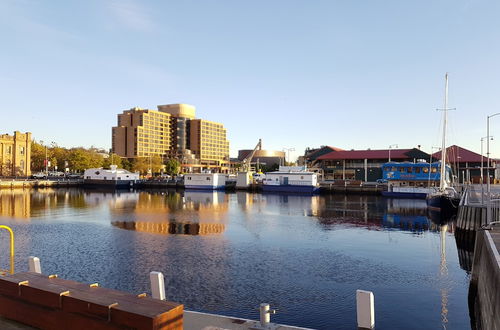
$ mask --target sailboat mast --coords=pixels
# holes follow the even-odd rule
[[[440,190],[443,191],[446,187],[445,175],[446,171],[446,134],[447,122],[448,100],[448,72],[445,75],[445,93],[443,115],[443,132],[442,141],[441,160],[440,183]]]

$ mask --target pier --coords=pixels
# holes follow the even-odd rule
[[[0,189],[20,189],[43,188],[58,188],[75,187],[83,185],[83,180],[17,180],[13,179],[9,180],[4,180],[0,180]]]
[[[468,187],[464,193],[460,202],[457,218],[457,230],[456,234],[457,246],[462,247],[461,252],[462,267],[471,272],[471,279],[469,289],[469,306],[472,324],[475,324],[476,329],[500,329],[500,281],[500,227],[498,222],[500,218],[500,187],[492,186],[489,194],[485,191],[487,187],[479,185],[473,185]]]

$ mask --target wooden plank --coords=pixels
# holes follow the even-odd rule
[[[92,287],[86,284],[57,278],[49,278],[44,275],[29,272],[10,275],[0,279],[0,298],[4,299],[3,307],[0,312],[8,318],[40,328],[51,329],[75,328],[71,323],[78,322],[85,325],[76,329],[118,329],[125,328],[148,329],[182,329],[183,321],[183,305],[154,299],[147,297],[140,297],[119,291],[100,287]],[[30,321],[33,317],[36,321]]]

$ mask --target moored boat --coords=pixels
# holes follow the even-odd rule
[[[446,179],[446,166],[442,166],[446,163],[446,139],[447,117],[447,112],[452,109],[448,109],[448,75],[446,72],[445,79],[445,96],[443,112],[443,124],[441,156],[440,177],[440,182],[439,187],[436,192],[429,193],[426,197],[426,200],[429,210],[434,211],[442,212],[450,216],[457,212],[460,199],[460,195],[454,188],[450,186],[450,181]]]
[[[318,173],[308,171],[305,166],[280,166],[278,171],[266,173],[265,177],[262,181],[262,190],[265,192],[279,192],[298,193],[313,194],[319,192]]]
[[[187,189],[217,190],[221,190],[225,189],[226,183],[228,179],[228,175],[220,173],[193,173],[184,175],[184,188]]]
[[[382,196],[400,198],[416,198],[425,199],[427,195],[437,191],[441,175],[439,162],[432,163],[422,162],[415,163],[403,162],[390,162],[382,165],[383,178],[387,181],[388,189],[382,192]],[[449,181],[451,173],[451,168],[447,167],[446,174]]]
[[[87,187],[95,187],[118,188],[126,188],[134,186],[139,180],[139,173],[133,173],[124,169],[118,169],[116,165],[111,165],[109,169],[97,168],[93,168],[85,170],[84,175],[84,185]]]

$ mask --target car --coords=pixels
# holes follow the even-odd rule
[[[32,174],[32,178],[35,179],[43,179],[47,177],[46,173],[44,172],[37,172],[39,173]]]
[[[381,184],[389,182],[385,179],[377,179],[376,182]]]

